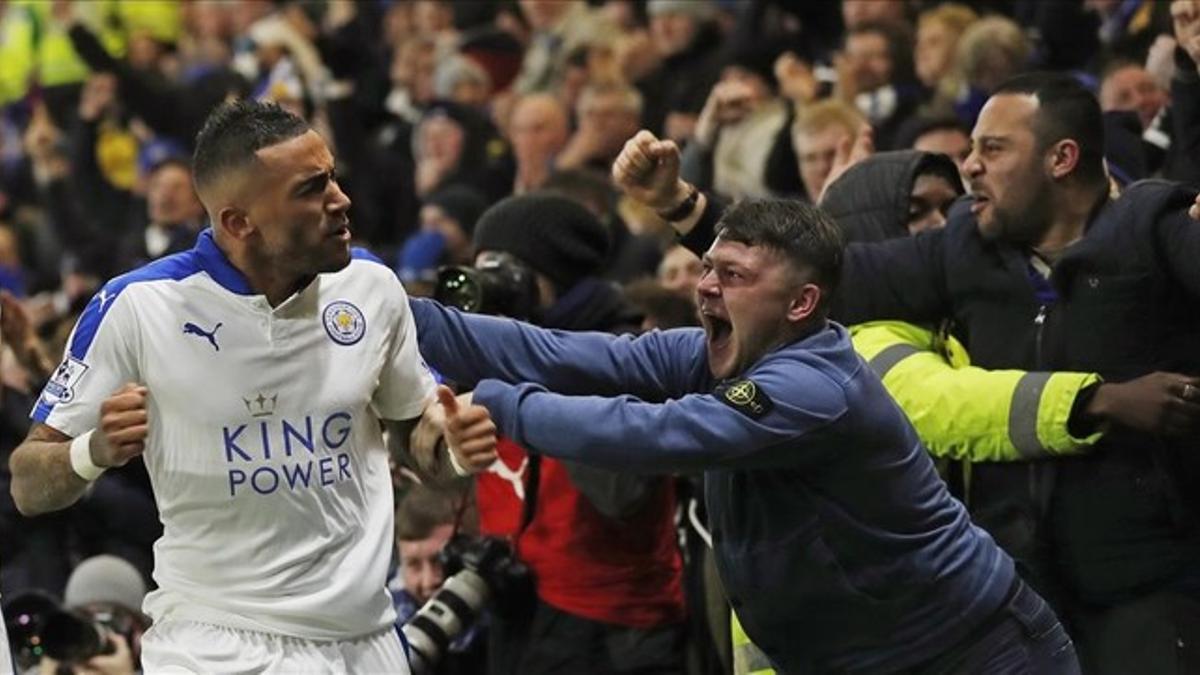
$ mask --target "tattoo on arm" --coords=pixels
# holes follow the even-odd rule
[[[79,477],[71,467],[69,455],[69,444],[72,438],[49,426],[42,424],[35,424],[22,444],[15,449],[10,459],[10,466],[12,473],[12,493],[19,510],[28,516],[63,509],[77,501],[87,488],[88,482]]]

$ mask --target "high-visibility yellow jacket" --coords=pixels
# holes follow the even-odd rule
[[[35,39],[36,31],[34,19],[27,7],[19,5],[11,4],[0,11],[0,105],[11,103],[24,97],[27,92],[35,61]]]
[[[909,323],[879,320],[850,327],[853,344],[909,418],[933,456],[971,462],[1018,461],[1083,453],[1100,438],[1100,433],[1082,439],[1071,436],[1066,426],[1079,390],[1101,381],[1097,374],[1062,372],[1055,373],[1012,370],[988,370],[971,366],[964,346],[951,336],[944,339],[935,332]]]
[[[739,622],[736,612],[731,612],[731,626],[733,669],[734,675],[774,675],[775,671],[764,653],[752,643]]]
[[[0,105],[18,100],[27,94],[32,80],[45,87],[78,83],[86,79],[89,69],[75,51],[65,25],[52,20],[52,0],[13,0],[0,15]],[[122,57],[126,52],[128,33],[142,32],[164,42],[172,42],[179,38],[181,23],[181,6],[177,0],[94,0],[75,4],[73,10],[77,18],[95,33],[107,51],[115,57]]]

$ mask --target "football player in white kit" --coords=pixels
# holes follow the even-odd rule
[[[143,455],[165,530],[155,546],[155,590],[143,606],[155,622],[142,641],[145,672],[408,672],[407,658],[385,583],[392,542],[393,498],[382,420],[394,453],[447,458],[437,438],[458,449],[494,447],[494,426],[481,406],[458,407],[448,389],[438,390],[421,357],[404,290],[390,269],[366,253],[349,248],[349,200],[336,181],[333,158],[324,140],[301,119],[273,105],[241,101],[216,108],[196,138],[195,185],[212,223],[192,250],[162,259],[109,281],[88,305],[69,340],[67,353],[31,414],[37,423],[12,456],[12,492],[19,510],[29,515],[63,508],[75,502],[104,469]]]

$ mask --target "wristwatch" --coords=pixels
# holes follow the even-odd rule
[[[686,198],[677,206],[669,211],[657,213],[659,217],[668,222],[677,222],[683,220],[692,214],[698,201],[700,193],[698,189],[693,185],[689,185],[690,190]]]

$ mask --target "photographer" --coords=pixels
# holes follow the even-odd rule
[[[532,569],[536,588],[536,606],[530,618],[516,618],[502,609],[490,631],[489,656],[492,674],[682,672],[682,622],[684,618],[680,556],[675,540],[673,521],[675,499],[670,482],[663,478],[625,475],[534,455],[503,437],[496,446],[500,459],[478,478],[477,493],[482,533],[513,539],[518,557]],[[476,267],[473,285],[480,290],[469,303],[473,311],[525,318],[546,327],[574,331],[635,331],[639,321],[616,287],[599,278],[609,247],[608,231],[587,209],[563,197],[535,193],[506,199],[484,213],[475,229]],[[446,302],[466,300],[461,291],[447,288],[446,280],[466,281],[461,270],[457,277],[444,275],[438,294]]]
[[[465,495],[435,491],[420,484],[407,489],[396,510],[396,549],[399,565],[395,575],[388,585],[397,614],[396,626],[402,629],[442,587],[448,576],[444,558],[448,543],[457,535],[472,535],[478,528],[473,508],[456,509],[455,497]],[[484,640],[480,639],[481,621],[477,620],[451,639],[446,653],[430,672],[439,675],[476,674],[483,669],[486,656]]]
[[[73,571],[66,588],[63,605],[66,611],[46,615],[42,620],[40,636],[47,655],[42,657],[38,665],[38,675],[129,675],[140,671],[140,637],[149,625],[149,619],[138,611],[147,589],[139,572],[128,562],[115,556],[102,555],[86,559]]]

